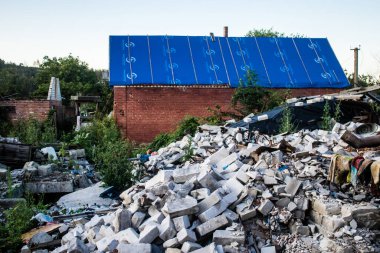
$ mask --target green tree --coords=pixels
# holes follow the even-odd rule
[[[264,28],[258,29],[255,28],[247,32],[246,37],[269,37],[273,38],[282,37],[287,37],[302,38],[306,37],[305,35],[301,34],[293,34],[287,35],[284,33],[273,30],[273,28],[269,28],[269,29]]]
[[[360,87],[367,87],[376,85],[380,85],[380,80],[372,75],[366,74],[362,74],[364,75],[359,75],[358,80],[358,84],[356,84]],[[354,73],[348,74],[346,70],[345,72],[348,80],[351,85],[354,85]]]
[[[108,83],[101,79],[101,71],[97,71],[89,68],[88,64],[82,61],[77,57],[70,56],[59,58],[54,57],[52,58],[45,56],[38,72],[36,78],[38,85],[38,89],[34,92],[34,96],[39,97],[46,97],[47,95],[51,77],[56,77],[60,79],[61,92],[63,97],[63,101],[66,105],[69,101],[71,96],[80,93],[83,95],[99,95],[104,98],[102,102],[105,103],[112,94],[112,90],[108,87]]]
[[[258,78],[256,73],[252,70],[248,70],[245,77],[245,80],[241,80],[239,87],[235,89],[234,93],[231,100],[231,103],[234,109],[242,115],[243,117],[251,113],[258,113],[266,111],[275,107],[283,103],[286,99],[287,93],[283,93],[271,90],[258,86]]]
[[[29,98],[36,87],[36,82],[35,78],[37,73],[37,68],[23,66],[22,64],[18,65],[11,63],[7,63],[3,60],[0,59],[0,98]]]

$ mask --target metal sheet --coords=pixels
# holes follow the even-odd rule
[[[350,85],[327,39],[293,38],[279,38],[217,37],[213,40],[208,36],[166,36],[110,36],[110,85],[143,85],[148,84],[171,85],[205,85],[226,84],[232,87],[238,87],[241,80],[245,78],[247,70],[252,70],[256,72],[259,79],[258,84],[264,87],[281,88],[342,88]]]

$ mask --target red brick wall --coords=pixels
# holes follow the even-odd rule
[[[12,106],[16,107],[14,112],[11,111],[8,115],[10,120],[14,121],[20,119],[27,119],[31,117],[39,120],[43,120],[47,118],[50,108],[50,101],[46,100],[7,100],[3,101],[0,101],[0,106]]]
[[[209,115],[207,108],[217,105],[221,106],[223,110],[229,110],[231,96],[234,90],[230,88],[217,88],[175,87],[136,87],[114,86],[114,113],[116,121],[124,137],[128,138],[137,142],[150,142],[158,133],[167,132],[173,130],[181,119],[188,115],[203,117]],[[307,96],[337,92],[340,90],[334,89],[291,89],[292,97]]]

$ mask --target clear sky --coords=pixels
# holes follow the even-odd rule
[[[244,36],[251,28],[270,28],[287,34],[294,33],[304,34],[310,37],[327,37],[343,68],[353,72],[353,52],[349,49],[360,45],[359,60],[359,72],[372,74],[378,77],[380,73],[380,32],[378,31],[380,23],[380,0],[223,0],[109,0],[0,0],[0,58],[9,61],[29,65],[46,55],[60,57],[69,55],[78,56],[93,68],[108,69],[108,35],[161,35],[165,34],[176,35],[207,35],[212,31],[218,36],[222,35],[224,26],[229,26],[229,36]]]

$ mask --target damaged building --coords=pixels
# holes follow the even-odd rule
[[[110,84],[114,90],[114,116],[124,136],[138,142],[150,142],[158,133],[167,132],[173,130],[180,120],[189,115],[203,117],[209,115],[208,107],[213,108],[217,105],[227,111],[231,110],[230,103],[231,97],[234,91],[245,77],[247,70],[253,70],[258,75],[258,85],[267,88],[285,91],[289,90],[292,97],[296,97],[334,93],[349,86],[347,79],[327,39],[323,38],[269,38],[247,37],[228,37],[226,32],[225,37],[204,36],[110,36]]]

